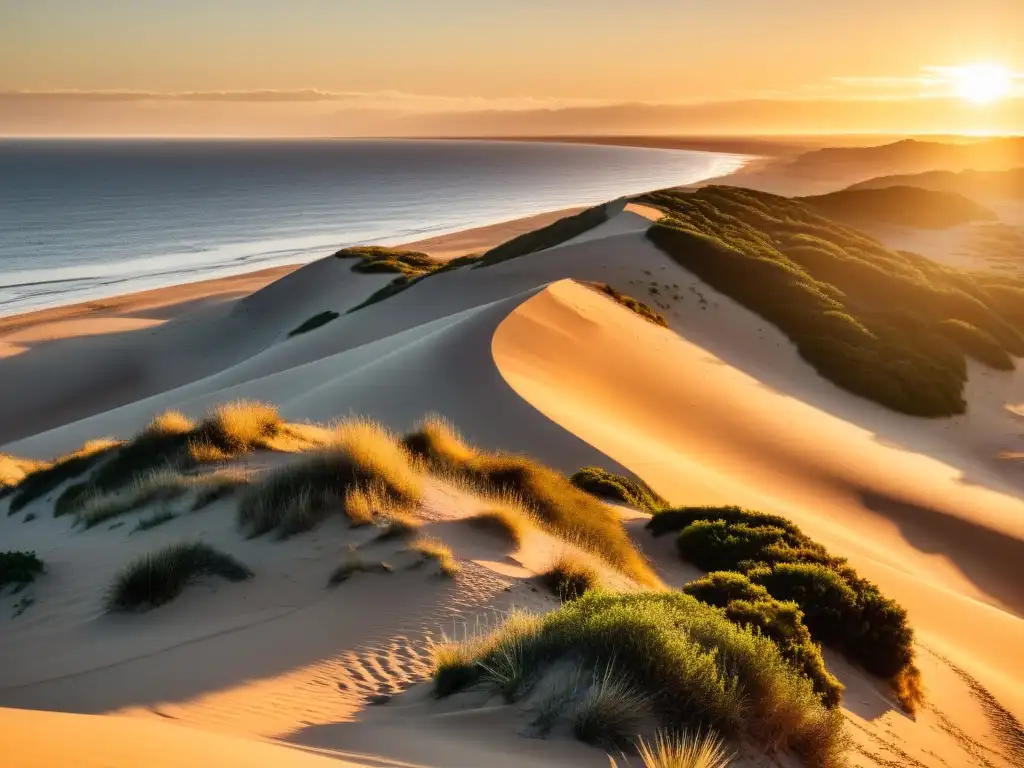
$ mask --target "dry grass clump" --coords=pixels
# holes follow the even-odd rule
[[[456,560],[450,547],[439,539],[431,536],[420,536],[409,545],[408,549],[421,555],[424,560],[434,560],[438,565],[442,574],[452,578],[460,572],[461,567]]]
[[[562,474],[524,456],[483,452],[468,446],[450,424],[436,416],[424,421],[415,432],[402,439],[409,452],[423,461],[433,472],[474,484],[489,493],[516,497],[536,515],[539,523],[553,533],[595,553],[614,567],[641,584],[660,585],[659,580],[641,553],[636,549],[622,525],[617,513],[589,494],[577,488]]]
[[[44,572],[44,567],[42,562],[34,552],[16,551],[0,552],[0,590],[11,584],[23,587],[35,580],[36,576]]]
[[[380,533],[374,541],[385,541],[411,538],[417,535],[423,523],[418,518],[406,512],[399,510],[389,510],[378,519],[378,523],[382,524]]]
[[[795,603],[803,614],[802,620],[815,641],[835,648],[873,674],[890,680],[904,707],[912,711],[921,701],[902,698],[906,692],[920,691],[919,687],[898,682],[915,679],[913,635],[905,609],[881,593],[877,586],[859,576],[844,558],[835,557],[785,518],[736,507],[687,507],[656,514],[647,526],[656,534],[678,531],[677,548],[682,558],[707,571],[732,571],[744,575],[751,583],[764,589],[775,600]]]
[[[163,509],[154,512],[148,517],[139,520],[132,532],[137,532],[146,531],[160,526],[177,518],[177,515],[169,510]]]
[[[355,573],[391,573],[394,569],[387,563],[382,561],[376,562],[368,562],[359,557],[352,548],[346,560],[333,571],[328,580],[328,587],[334,587],[350,579]]]
[[[107,595],[106,608],[110,612],[136,610],[147,607],[156,607],[176,598],[188,584],[204,576],[217,576],[234,582],[250,578],[253,574],[247,567],[232,557],[205,544],[184,542],[167,546],[153,553],[145,555],[129,563],[118,576]]]
[[[462,643],[445,643],[435,653],[434,694],[443,696],[486,681],[487,671],[514,659],[515,677],[520,680],[511,698],[520,698],[545,672],[568,660],[598,672],[597,676],[642,698],[652,716],[667,729],[712,728],[738,743],[747,742],[766,751],[796,752],[812,767],[831,768],[842,765],[846,741],[841,710],[824,708],[809,679],[790,666],[772,641],[727,620],[720,610],[675,592],[616,594],[592,591],[542,617],[519,617],[486,635],[470,637]],[[621,739],[623,727],[614,727],[617,718],[609,718],[603,727],[587,728],[588,737],[600,741]]]
[[[26,475],[46,467],[46,462],[17,457],[4,453],[0,453],[0,498],[10,492],[23,480]]]
[[[343,512],[356,524],[369,523],[395,505],[417,504],[422,495],[422,477],[413,465],[408,454],[394,436],[381,426],[367,421],[347,421],[336,427],[331,445],[322,452],[293,462],[251,485],[242,499],[239,510],[239,524],[254,536],[276,530],[284,536],[311,529],[335,509]]]
[[[117,441],[106,439],[88,441],[78,450],[42,466],[27,474],[15,488],[9,507],[9,514],[19,511],[31,502],[53,491],[66,481],[81,475],[109,455],[121,444]]]
[[[642,738],[637,741],[637,748],[645,768],[727,768],[731,761],[731,757],[720,737],[712,731],[702,734],[698,731],[694,736],[684,731],[673,735],[660,730],[651,742]]]
[[[560,556],[547,571],[541,575],[540,580],[545,585],[564,602],[577,599],[589,590],[599,588],[602,582],[600,574],[593,566],[580,556],[567,553]]]
[[[242,470],[223,469],[216,472],[196,478],[195,484],[199,489],[190,510],[198,511],[218,501],[231,495],[251,483],[251,474]]]
[[[520,546],[527,532],[533,524],[532,517],[524,510],[518,510],[509,506],[498,506],[466,518],[467,524],[474,528],[496,534],[512,545]]]
[[[155,471],[136,478],[131,487],[107,494],[101,493],[78,500],[77,519],[90,528],[114,518],[133,512],[155,502],[171,501],[183,495],[190,489],[191,483],[190,479],[173,470]]]
[[[351,269],[356,272],[367,273],[382,273],[393,272],[408,276],[416,276],[432,271],[441,264],[423,252],[396,249],[380,246],[358,246],[341,249],[333,255],[337,258],[349,258],[357,260]]]
[[[573,731],[577,738],[584,742],[612,747],[625,745],[634,737],[648,713],[650,705],[649,697],[635,686],[629,677],[616,671],[614,662],[609,661],[603,669],[593,673],[593,681],[585,697],[577,709],[573,724]]]
[[[606,283],[587,281],[581,281],[581,284],[597,292],[607,296],[613,300],[646,320],[664,328],[668,328],[668,323],[662,315],[645,303],[620,292],[613,287]]]
[[[667,501],[641,480],[615,474],[599,467],[589,466],[580,469],[570,477],[570,481],[579,488],[600,498],[617,500],[636,509],[653,514],[669,506]]]

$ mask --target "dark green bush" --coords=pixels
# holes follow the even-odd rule
[[[367,273],[395,272],[411,276],[434,270],[438,264],[426,254],[420,252],[394,249],[380,246],[359,246],[339,250],[333,255],[338,258],[351,258],[357,260],[353,267],[353,271]]]
[[[657,513],[647,527],[657,534],[679,531],[677,545],[681,556],[704,570],[744,572],[754,584],[763,587],[775,600],[795,602],[804,614],[802,619],[814,640],[836,648],[872,673],[895,681],[916,671],[913,667],[913,635],[904,609],[881,594],[875,585],[859,576],[842,558],[833,556],[789,522],[780,517],[734,507],[691,507]],[[708,583],[697,585],[694,589],[707,595],[709,603],[719,604],[732,593],[748,601],[754,596],[743,583],[732,577],[717,576]],[[904,704],[910,709],[918,702],[905,700]]]
[[[106,605],[108,611],[129,611],[147,607],[156,607],[175,599],[189,583],[204,576],[216,576],[235,582],[250,578],[253,574],[247,567],[232,557],[205,544],[196,542],[170,545],[154,553],[146,555],[130,563],[119,575],[107,596]]]
[[[34,552],[14,551],[0,552],[0,590],[10,584],[23,585],[34,581],[35,577],[45,570],[42,562]]]
[[[339,313],[328,310],[312,316],[294,329],[287,335],[291,337],[302,334],[322,326],[340,317]]]
[[[691,595],[702,602],[716,607],[725,608],[734,601],[757,601],[770,599],[770,593],[763,587],[753,583],[743,574],[729,571],[715,571],[708,574],[700,579],[690,582],[683,587],[683,592]]]
[[[950,339],[958,345],[964,354],[992,368],[999,370],[1013,370],[1015,366],[1014,361],[1007,352],[992,336],[968,323],[958,320],[946,320],[939,323],[939,328],[943,335]]]
[[[1024,355],[1024,314],[981,277],[928,262],[924,258],[889,250],[868,236],[821,216],[804,203],[752,190],[712,186],[693,192],[666,189],[644,198],[668,214],[649,229],[648,237],[668,255],[716,289],[773,323],[794,342],[800,355],[822,375],[843,388],[897,411],[918,416],[944,416],[962,413],[967,408],[962,394],[966,373],[962,343],[951,339],[941,324],[949,319],[967,323],[989,336],[1007,354]],[[996,360],[990,348],[985,359]]]
[[[558,220],[543,228],[522,234],[490,250],[483,255],[476,267],[482,268],[551,248],[563,243],[598,226],[609,219],[609,208],[617,206],[624,207],[624,201],[613,201]]]
[[[588,466],[580,469],[570,477],[570,481],[579,488],[597,497],[619,501],[636,509],[653,513],[668,506],[668,502],[641,480],[618,475],[599,467]]]

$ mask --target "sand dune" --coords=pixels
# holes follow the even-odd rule
[[[1024,720],[1024,598],[1024,516],[1019,469],[997,458],[1018,441],[1019,417],[1006,406],[1024,403],[1024,382],[1015,374],[971,369],[968,415],[936,422],[903,417],[847,394],[817,376],[776,329],[701,283],[645,240],[652,210],[633,206],[603,225],[558,247],[482,269],[463,268],[435,276],[377,304],[346,314],[390,277],[354,274],[346,261],[324,258],[239,299],[233,287],[166,323],[126,304],[103,316],[108,328],[95,336],[78,326],[74,311],[9,332],[76,336],[3,359],[5,452],[46,459],[100,435],[130,436],[168,407],[197,416],[212,405],[240,397],[274,401],[287,419],[324,421],[354,412],[404,431],[429,410],[442,413],[481,446],[526,452],[564,471],[594,463],[640,476],[675,504],[741,504],[786,515],[906,606],[916,630],[930,704],[914,720],[898,712],[879,685],[836,657],[828,660],[849,688],[845,704],[855,766],[1011,765],[1013,757],[997,733],[1012,715]],[[30,505],[34,522],[0,515],[5,548],[37,550],[51,571],[34,589],[35,605],[0,632],[0,706],[118,715],[112,718],[0,709],[0,730],[24,766],[73,761],[65,744],[112,744],[88,751],[93,765],[136,765],[145,744],[174,744],[152,764],[192,764],[197,755],[226,755],[218,764],[334,764],[358,766],[608,765],[604,752],[579,744],[518,738],[514,711],[440,705],[412,686],[427,675],[427,639],[512,605],[547,610],[554,598],[530,590],[530,580],[563,546],[541,535],[512,549],[464,528],[461,521],[482,503],[456,488],[432,487],[423,512],[466,565],[456,582],[424,579],[422,573],[366,574],[332,592],[322,586],[348,545],[368,546],[369,535],[332,523],[285,541],[240,538],[229,501],[141,535],[121,529],[77,531],[47,511],[53,496]],[[99,596],[124,560],[186,534],[210,541],[260,569],[253,582],[198,589],[155,613],[117,618],[102,615]],[[694,576],[671,553],[671,542],[649,539],[636,512],[626,524],[672,586]],[[662,329],[576,281],[603,281],[656,306],[672,327]],[[310,316],[327,309],[341,315],[324,327],[290,338],[287,333]],[[448,257],[485,242],[476,234],[432,246]],[[367,697],[400,694],[384,707],[366,709]],[[69,366],[84,373],[69,382],[56,374]],[[290,749],[261,739],[279,739],[304,748]],[[15,597],[4,596],[0,608],[9,613]]]

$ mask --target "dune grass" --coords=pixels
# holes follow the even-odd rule
[[[975,221],[993,220],[998,218],[993,211],[955,192],[932,190],[910,186],[892,186],[872,189],[847,189],[822,195],[798,198],[820,214],[833,220],[858,224],[882,224],[922,228],[945,228]]]
[[[424,421],[416,431],[405,436],[404,443],[409,452],[425,463],[433,472],[474,484],[492,494],[510,495],[520,500],[524,506],[536,515],[538,523],[556,535],[593,552],[618,570],[643,585],[659,585],[660,581],[642,555],[634,546],[615,511],[575,486],[561,473],[524,456],[483,452],[467,445],[450,424],[435,416]]]
[[[76,451],[46,464],[26,474],[16,486],[9,507],[9,515],[19,511],[33,501],[53,491],[65,482],[80,476],[110,455],[121,444],[112,440],[103,439],[89,441]]]
[[[46,467],[46,462],[18,457],[5,453],[0,453],[0,498],[10,492],[23,480],[26,475]]]
[[[540,618],[517,615],[489,634],[469,637],[463,642],[442,644],[435,650],[434,695],[445,696],[484,681],[485,672],[512,654],[521,680],[511,699],[521,698],[535,681],[558,663],[570,660],[592,670],[605,671],[613,664],[617,679],[643,697],[652,714],[666,729],[712,728],[739,743],[745,741],[768,751],[795,751],[810,765],[825,768],[840,765],[846,742],[841,711],[824,708],[809,679],[794,669],[772,641],[727,620],[721,611],[684,594],[671,592],[615,594],[593,591]]]
[[[940,324],[948,320],[962,321],[987,334],[1010,356],[1024,356],[1024,312],[1021,308],[1024,281],[956,270],[912,254],[891,251],[864,234],[823,217],[802,202],[750,190],[712,186],[693,192],[666,190],[644,197],[644,201],[659,207],[667,214],[650,228],[647,236],[670,257],[718,290],[774,324],[794,342],[800,355],[823,376],[846,390],[901,413],[936,418],[965,412],[966,367],[962,345],[944,334]]]
[[[319,453],[298,459],[251,484],[242,497],[239,509],[239,525],[253,536],[275,531],[285,536],[312,529],[334,511],[342,512],[355,524],[368,524],[394,504],[409,505],[417,503],[422,495],[422,477],[412,463],[409,455],[397,438],[379,425],[369,421],[351,420],[340,424],[335,430],[330,445]]]
[[[510,506],[497,506],[465,519],[467,524],[476,529],[495,533],[513,546],[520,546],[526,533],[533,524],[532,518],[526,510],[518,510]]]
[[[406,272],[376,291],[362,302],[347,310],[346,314],[350,314],[398,294],[429,277],[449,272],[478,261],[478,256],[463,256],[445,262],[431,261],[431,267],[422,270]]]
[[[660,730],[650,742],[642,738],[637,741],[637,746],[644,768],[727,768],[731,761],[731,757],[720,737],[712,731],[692,735],[686,732],[670,734]]]
[[[454,577],[461,571],[461,567],[455,558],[450,547],[438,538],[431,536],[420,536],[409,545],[408,549],[421,555],[424,560],[432,560],[437,563],[442,575],[449,577]]]
[[[160,526],[177,518],[178,515],[168,509],[155,511],[147,517],[140,519],[132,531],[133,533],[147,531]]]
[[[288,337],[292,337],[306,333],[322,326],[340,317],[340,314],[333,311],[327,310],[312,316],[288,333]]]
[[[242,470],[236,470],[226,469],[198,477],[195,481],[198,491],[191,507],[191,511],[199,511],[212,504],[235,493],[248,485],[251,481],[250,473]]]
[[[819,647],[804,622],[804,614],[795,602],[777,600],[762,586],[754,583],[741,574],[727,571],[712,573],[685,586],[682,591],[708,604],[723,609],[727,618],[740,625],[749,627],[775,642],[783,656],[810,679],[826,706],[833,707],[840,705],[844,687],[827,669]]]
[[[641,480],[618,475],[599,467],[588,466],[580,469],[570,477],[570,481],[579,488],[597,497],[621,502],[638,510],[654,513],[668,507],[668,502]]]
[[[480,259],[475,268],[487,267],[554,247],[596,227],[609,219],[609,209],[620,201],[608,203],[593,207],[576,214],[562,218],[545,227],[518,236],[486,252]]]
[[[388,563],[381,561],[371,562],[364,560],[353,550],[342,564],[333,570],[328,580],[328,587],[334,587],[348,580],[357,573],[393,573],[393,568]]]
[[[951,319],[941,321],[938,325],[938,329],[941,334],[958,346],[965,356],[972,358],[993,369],[1007,371],[1015,370],[1015,363],[1007,351],[988,333],[968,323],[960,320]]]
[[[0,591],[11,584],[22,587],[34,581],[36,577],[44,572],[44,565],[35,552],[17,551],[0,552]]]
[[[580,556],[567,553],[557,558],[550,568],[541,575],[540,581],[564,602],[577,599],[590,590],[600,588],[602,580],[600,574],[593,566]]]
[[[645,303],[620,292],[608,284],[602,282],[580,281],[580,284],[606,296],[648,321],[656,325],[667,328],[669,323],[662,315]]]
[[[112,519],[134,512],[154,502],[165,502],[179,498],[189,490],[191,485],[190,479],[173,470],[164,470],[137,477],[128,488],[108,493],[100,492],[79,501],[75,513],[78,519],[88,529]]]
[[[635,686],[628,676],[618,672],[613,661],[608,661],[603,669],[594,671],[590,687],[575,713],[573,724],[573,733],[578,739],[587,743],[602,745],[609,748],[620,747],[630,742],[637,732],[650,708],[649,697]]]
[[[203,577],[216,576],[234,582],[250,578],[253,574],[247,567],[232,557],[201,542],[184,542],[167,546],[153,553],[145,555],[129,563],[117,577],[106,598],[106,609],[110,612],[122,612],[160,606],[178,597],[189,584]]]
[[[421,252],[377,246],[359,246],[341,249],[333,255],[337,258],[357,260],[351,270],[362,273],[386,273],[391,272],[409,276],[420,275],[435,269],[438,263],[426,254]]]
[[[108,496],[124,488],[134,486],[160,472],[169,475],[193,469],[203,465],[220,462],[258,450],[269,450],[289,452],[304,450],[317,444],[300,425],[287,424],[279,416],[274,406],[254,401],[236,401],[217,406],[198,424],[175,410],[158,415],[141,433],[110,451],[110,458],[97,468],[85,482],[71,486],[56,501],[55,514],[60,515],[75,512],[91,498]]]
[[[656,535],[678,531],[677,548],[682,558],[707,571],[733,571],[745,575],[753,585],[763,587],[775,600],[794,602],[803,614],[802,618],[813,640],[835,648],[871,673],[889,680],[907,709],[913,711],[921,701],[905,697],[920,687],[909,682],[919,674],[914,666],[913,634],[905,610],[894,601],[883,596],[876,585],[859,576],[844,559],[832,555],[785,518],[734,507],[688,507],[659,513],[647,525]],[[747,600],[759,593],[744,585],[738,594]]]

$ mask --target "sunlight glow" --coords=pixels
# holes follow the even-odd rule
[[[988,104],[996,101],[1008,95],[1012,86],[1012,76],[1009,70],[999,65],[993,64],[978,64],[956,69],[954,74],[957,96],[979,104]]]

